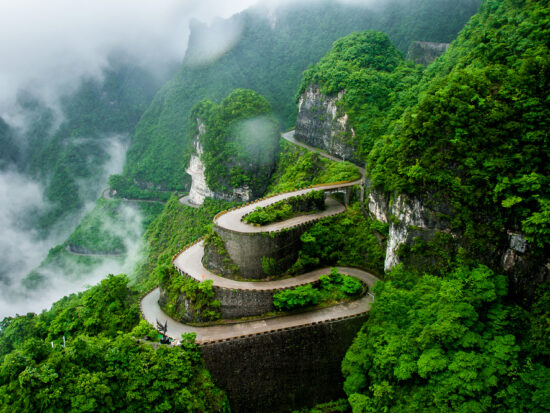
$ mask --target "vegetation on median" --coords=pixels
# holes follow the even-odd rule
[[[352,297],[355,298],[363,291],[363,285],[361,281],[354,277],[342,274],[340,274],[336,268],[332,268],[330,274],[321,276],[318,285],[307,284],[278,292],[273,297],[273,303],[276,310],[283,311],[288,311],[320,305],[325,306],[346,300]]]
[[[325,195],[324,191],[317,191],[315,190],[302,195],[290,197],[265,207],[257,207],[255,210],[243,217],[243,221],[250,224],[268,225],[269,224],[286,220],[296,216],[302,215],[305,213],[311,213],[321,211],[325,209]]]

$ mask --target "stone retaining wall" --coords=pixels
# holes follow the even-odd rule
[[[300,237],[314,222],[308,222],[284,230],[267,233],[242,233],[230,230],[214,225],[214,231],[218,234],[225,244],[225,248],[232,260],[236,264],[239,269],[239,273],[243,278],[256,279],[263,279],[270,275],[274,275],[283,272],[291,266],[296,261],[301,245]],[[266,257],[274,261],[274,270],[270,273],[266,273],[262,265],[262,258]]]
[[[341,362],[353,339],[367,317],[366,313],[357,316],[284,329],[209,343],[200,345],[206,365],[216,384],[227,393],[233,412],[267,412],[272,411],[283,412],[340,398],[345,396],[342,391],[343,379],[341,372]]]

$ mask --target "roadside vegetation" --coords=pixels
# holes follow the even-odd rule
[[[243,218],[244,222],[251,224],[265,225],[286,220],[296,216],[302,215],[305,213],[312,213],[321,211],[325,209],[325,195],[324,191],[312,191],[306,194],[288,198],[265,207],[258,207]]]

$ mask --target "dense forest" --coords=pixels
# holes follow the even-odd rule
[[[265,97],[284,128],[292,126],[296,119],[297,109],[293,99],[301,79],[302,71],[319,60],[336,39],[357,30],[374,29],[386,31],[404,53],[412,40],[449,41],[453,39],[479,5],[479,0],[444,1],[432,0],[417,2],[395,0],[375,9],[359,6],[338,4],[328,1],[312,2],[305,6],[291,3],[284,7],[275,9],[272,16],[260,6],[233,16],[231,20],[242,28],[241,36],[235,46],[216,61],[199,65],[185,62],[177,75],[161,89],[139,123],[130,148],[124,174],[130,180],[135,180],[142,188],[179,189],[189,184],[189,178],[184,172],[186,165],[182,162],[189,150],[188,143],[192,137],[186,131],[186,121],[193,106],[203,98],[218,103],[235,88],[252,89]],[[201,32],[208,29],[198,26],[192,29],[187,55],[192,58],[198,46]]]
[[[202,149],[201,160],[204,165],[206,183],[211,190],[231,195],[232,189],[245,187],[249,188],[254,198],[261,196],[264,192],[274,167],[278,151],[279,133],[278,123],[272,113],[270,105],[264,97],[251,90],[236,89],[218,105],[208,100],[201,101],[192,109],[189,119],[190,134],[195,135]],[[204,133],[199,132],[204,127]]]
[[[530,0],[483,0],[477,15],[478,1],[415,1],[389,2],[378,11],[324,2],[277,12],[274,25],[268,24],[260,7],[232,17],[242,23],[243,33],[234,47],[217,60],[200,66],[192,63],[198,35],[209,28],[196,25],[192,30],[188,56],[177,75],[161,89],[140,119],[154,88],[139,86],[122,110],[111,112],[99,101],[105,97],[92,82],[79,88],[82,112],[74,99],[70,105],[75,112],[29,160],[29,172],[54,171],[48,189],[51,199],[75,209],[81,202],[75,178],[94,174],[94,165],[107,155],[101,151],[104,131],[128,131],[137,123],[123,173],[110,178],[110,186],[122,198],[161,199],[167,203],[139,203],[143,241],[142,259],[129,275],[109,276],[88,291],[63,298],[41,314],[7,317],[0,324],[0,411],[230,411],[225,393],[214,385],[192,336],[183,336],[181,348],[159,345],[157,331],[139,317],[139,297],[160,283],[173,283],[179,290],[195,289],[199,283],[184,281],[170,267],[171,257],[185,245],[210,232],[214,215],[237,204],[207,198],[200,209],[182,205],[170,191],[182,191],[189,183],[184,174],[200,119],[207,131],[202,138],[208,186],[221,191],[244,185],[252,186],[256,197],[320,183],[357,179],[357,168],[346,162],[334,162],[286,141],[277,142],[278,126],[291,127],[296,118],[296,98],[314,83],[329,97],[346,90],[337,110],[348,115],[354,133],[346,137],[366,165],[369,190],[396,205],[398,198],[414,201],[433,214],[436,231],[410,239],[396,251],[401,263],[385,273],[384,262],[391,226],[403,225],[394,214],[383,223],[367,212],[355,190],[344,213],[318,221],[302,234],[298,259],[286,275],[295,275],[324,266],[350,266],[365,269],[383,278],[372,291],[376,297],[367,319],[341,363],[346,398],[315,407],[310,412],[494,412],[550,412],[550,239],[549,86],[550,2]],[[109,231],[104,222],[123,222],[125,200],[100,198],[65,243],[53,249],[41,268],[70,266],[74,260],[93,267],[96,256],[69,256],[71,251],[125,254],[125,232]],[[453,41],[446,53],[426,68],[402,58],[411,40]],[[251,131],[242,131],[242,120],[259,117],[268,125],[270,154],[247,152]],[[526,249],[516,267],[504,269],[502,256],[509,246],[511,233],[525,237]],[[9,144],[13,132],[0,118],[0,143],[7,142],[0,166],[22,159],[21,149]],[[26,278],[29,288],[36,288],[43,279],[39,269]],[[130,93],[117,88],[126,81],[112,74],[111,92]],[[37,217],[44,229],[60,214]],[[82,150],[91,153],[87,169],[80,169]],[[50,121],[47,111],[35,117],[45,125]],[[291,293],[277,297],[284,309]],[[84,143],[68,136],[95,136]],[[99,109],[77,116],[95,102]],[[251,160],[262,161],[250,170]]]

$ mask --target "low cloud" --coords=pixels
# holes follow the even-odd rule
[[[81,290],[85,285],[94,284],[110,273],[130,272],[138,258],[141,246],[139,242],[142,229],[142,218],[135,206],[125,206],[121,209],[120,222],[116,224],[104,218],[104,230],[122,237],[127,253],[124,258],[99,257],[99,262],[91,268],[75,264],[66,267],[50,266],[41,271],[47,280],[45,287],[34,293],[29,292],[21,285],[21,281],[46,258],[50,248],[64,241],[85,213],[93,208],[95,201],[105,187],[109,175],[122,172],[127,146],[127,135],[111,135],[103,139],[104,149],[108,155],[99,180],[92,182],[82,181],[78,182],[81,194],[88,202],[85,208],[78,213],[66,218],[62,229],[55,231],[46,239],[42,239],[33,228],[28,226],[29,215],[46,212],[50,206],[43,198],[44,187],[14,170],[0,172],[0,259],[2,263],[0,267],[0,319],[5,316],[32,311],[39,311],[69,292]]]
[[[242,0],[227,2],[216,0],[205,0],[200,2],[173,0],[119,0],[115,1],[101,0],[78,2],[71,0],[19,0],[0,2],[0,55],[2,59],[0,70],[0,116],[8,118],[14,104],[18,91],[24,89],[48,103],[55,102],[60,94],[73,90],[84,75],[99,78],[103,70],[108,64],[109,55],[115,52],[122,52],[133,57],[140,65],[155,70],[160,70],[169,62],[182,61],[187,45],[190,19],[196,19],[208,23],[217,16],[225,18],[253,4],[253,0]]]
[[[131,273],[141,256],[142,247],[143,219],[137,205],[126,204],[121,206],[116,220],[104,215],[101,221],[101,230],[105,235],[121,237],[126,252],[120,256],[75,254],[64,250],[58,253],[55,262],[40,266],[37,271],[43,279],[36,290],[29,290],[21,283],[14,280],[8,285],[1,289],[0,298],[0,318],[31,312],[39,312],[47,308],[53,303],[69,293],[81,291],[99,282],[109,274]],[[29,255],[23,255],[17,264],[22,265],[21,269],[22,275],[27,275],[23,270],[30,271],[33,267],[29,260]],[[24,240],[27,246],[32,250],[32,242],[25,238],[26,234],[18,233],[19,238]],[[40,262],[35,260],[35,267]],[[40,253],[37,257],[31,257],[40,259]]]

